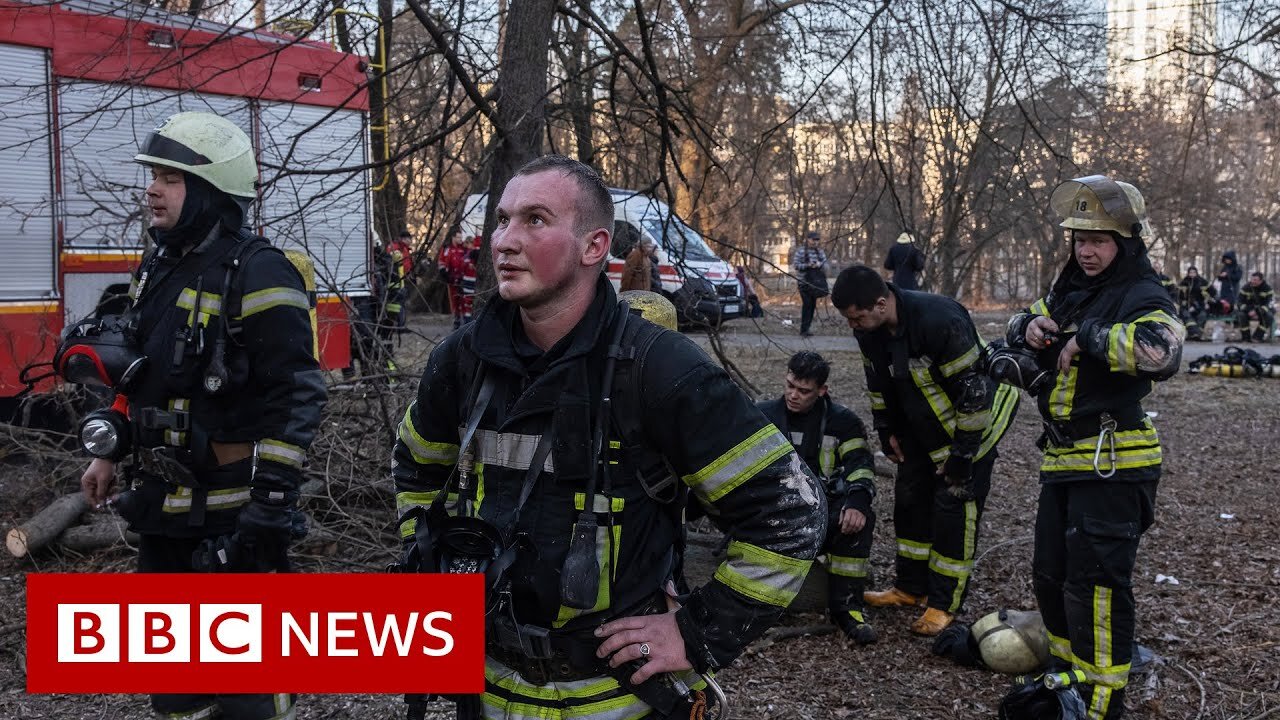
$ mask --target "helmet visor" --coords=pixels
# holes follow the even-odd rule
[[[196,166],[213,164],[209,158],[173,139],[156,132],[151,132],[140,148],[139,155],[161,159],[188,166]]]

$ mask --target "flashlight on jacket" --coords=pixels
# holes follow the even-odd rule
[[[131,426],[127,417],[127,399],[122,395],[117,395],[112,407],[99,409],[89,413],[82,420],[78,428],[78,437],[82,446],[90,455],[115,462],[127,455],[132,448]]]

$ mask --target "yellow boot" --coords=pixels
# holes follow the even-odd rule
[[[902,606],[924,606],[927,598],[908,593],[895,587],[891,587],[887,590],[881,591],[868,591],[863,594],[864,601],[869,605],[875,607]]]
[[[927,608],[921,617],[911,624],[910,629],[915,634],[932,637],[937,635],[954,621],[954,615],[950,613],[934,608]]]

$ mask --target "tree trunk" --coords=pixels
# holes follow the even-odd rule
[[[502,190],[518,169],[541,154],[544,127],[549,61],[548,57],[556,5],[555,0],[513,0],[506,22],[497,82],[496,152],[492,155],[492,169],[490,173],[483,245],[477,261],[477,304],[482,303],[496,285],[489,247],[496,220],[496,209]]]
[[[62,533],[57,540],[58,545],[65,549],[81,553],[86,553],[108,548],[124,543],[135,546],[139,541],[138,535],[127,531],[127,522],[115,515],[112,515],[87,524],[71,527]]]
[[[89,509],[87,500],[81,491],[61,496],[26,522],[10,530],[6,537],[6,546],[12,557],[21,558],[44,546],[72,525],[77,523],[81,515]]]

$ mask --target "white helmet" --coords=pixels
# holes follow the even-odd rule
[[[254,199],[256,195],[255,183],[258,173],[252,143],[246,134],[232,122],[220,116],[203,112],[183,112],[171,116],[146,138],[134,160],[140,164],[170,167],[199,177],[226,194],[243,199]]]
[[[1041,615],[1038,611],[1001,610],[983,617],[972,626],[971,633],[979,649],[983,662],[994,671],[1011,674],[1019,674],[1037,672],[1048,665],[1049,653],[1047,634]]]
[[[1064,182],[1055,189],[1050,200],[1051,208],[1064,219],[1060,228],[1114,232],[1126,238],[1142,237],[1147,235],[1145,202],[1140,192],[1131,184],[1114,180],[1102,175],[1093,175]]]

